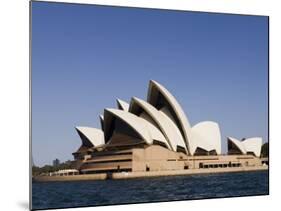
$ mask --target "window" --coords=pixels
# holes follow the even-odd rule
[[[146,171],[150,171],[150,169],[148,165],[146,165]]]

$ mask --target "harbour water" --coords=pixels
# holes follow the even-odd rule
[[[33,182],[32,187],[32,209],[60,208],[86,206],[94,206],[118,204],[153,202],[181,200],[186,200],[210,198],[261,195],[265,195],[269,193],[268,180],[268,171],[259,171],[255,172],[230,173],[218,174],[178,176],[161,177],[137,179],[119,180],[88,181],[74,182]]]

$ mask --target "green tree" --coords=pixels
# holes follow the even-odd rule
[[[41,175],[44,174],[48,174],[48,173],[57,171],[65,169],[69,169],[73,168],[72,161],[68,160],[68,161],[62,163],[56,166],[49,165],[45,165],[42,167],[33,166],[32,169],[32,175],[35,176]]]
[[[268,157],[269,155],[269,147],[268,143],[269,142],[265,143],[262,145],[261,152],[261,157]]]

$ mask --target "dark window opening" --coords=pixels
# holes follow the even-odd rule
[[[118,118],[114,117],[114,118],[112,121],[111,128],[110,126],[109,131],[105,131],[105,134],[108,134],[106,138],[110,144],[121,144],[119,145],[129,144],[138,143],[143,141],[142,138],[132,127],[122,120]]]
[[[166,144],[162,142],[157,140],[153,140],[153,144],[156,145],[163,146],[161,147],[168,148]]]
[[[249,151],[248,153],[247,151],[247,155],[251,155],[255,156],[254,152]]]
[[[239,155],[243,154],[241,151],[232,141],[228,140],[228,155]]]
[[[217,155],[217,154],[216,150],[212,150],[208,152],[208,155]]]
[[[148,167],[146,164],[146,171],[150,171],[149,165]]]
[[[115,151],[116,152],[112,151],[104,151],[100,152],[96,152],[92,154],[92,158],[106,156],[125,155],[132,155],[132,152],[131,151],[127,152],[123,152]]]
[[[177,149],[176,150],[177,152],[181,152],[185,154],[187,153],[184,147],[180,146],[177,145]],[[183,157],[179,158],[182,159],[182,158]]]
[[[194,155],[197,156],[208,155],[208,152],[205,150],[199,147],[197,147],[195,152]]]
[[[78,133],[78,134],[80,137],[82,141],[83,145],[83,146],[88,147],[93,147],[93,145],[89,139],[82,133],[78,130],[76,129]]]
[[[118,169],[117,168],[115,169],[99,170],[85,171],[82,172],[82,174],[88,174],[103,173],[108,173],[123,172],[130,172],[133,170],[130,168],[126,168],[120,169],[122,168]]]
[[[176,159],[167,159],[167,161],[176,161]]]
[[[83,164],[88,165],[94,164],[92,165],[102,163],[107,163],[122,162],[129,162],[133,160],[131,159],[120,159],[118,160],[110,160],[96,161],[92,160],[94,161],[89,161],[86,163]]]

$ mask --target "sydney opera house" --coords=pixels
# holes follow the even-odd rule
[[[132,97],[129,103],[117,99],[117,108],[105,108],[103,114],[99,116],[101,129],[88,127],[76,127],[77,132],[82,140],[82,144],[77,151],[73,153],[75,161],[75,168],[82,174],[92,174],[106,172],[138,172],[179,170],[209,168],[230,168],[252,166],[259,166],[263,164],[260,158],[262,141],[259,137],[246,139],[241,141],[228,136],[228,153],[223,155],[221,149],[221,135],[218,123],[211,121],[204,121],[191,126],[187,117],[181,106],[172,94],[163,86],[156,81],[150,80],[148,89],[147,100],[143,100],[136,97]]]

